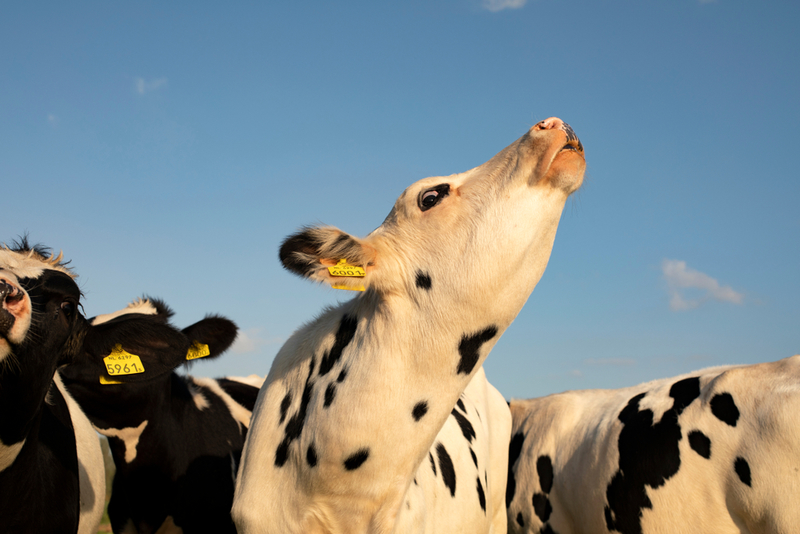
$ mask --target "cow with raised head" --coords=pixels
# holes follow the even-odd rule
[[[174,369],[202,358],[216,358],[233,343],[237,333],[236,325],[223,317],[209,316],[180,331],[168,322],[173,313],[163,302],[155,299],[139,299],[120,311],[94,318],[91,323],[99,340],[105,339],[105,333],[125,331],[134,334],[123,343],[88,343],[74,363],[62,372],[68,389],[83,408],[98,432],[108,437],[116,468],[108,510],[114,532],[170,532],[176,529],[184,533],[236,532],[230,516],[235,476],[254,403],[263,379],[258,377],[208,379],[177,374]]]
[[[79,311],[81,293],[74,279],[76,275],[63,263],[61,254],[54,256],[42,247],[30,246],[25,238],[18,243],[0,247],[0,529],[4,532],[68,533],[95,533],[102,515],[105,496],[105,482],[100,444],[87,419],[63,387],[56,371],[76,358],[88,330],[88,324]]]
[[[507,493],[509,531],[517,533],[566,534],[608,533],[641,534],[708,533],[720,534],[797,533],[800,523],[800,507],[796,504],[800,489],[800,355],[778,361],[747,366],[717,367],[621,389],[572,391],[529,400],[512,400],[513,431],[510,446]]]
[[[503,397],[487,382],[481,366],[487,354],[518,313],[544,272],[567,197],[581,185],[585,166],[582,146],[572,129],[558,118],[543,120],[485,164],[463,173],[421,180],[405,190],[382,225],[362,240],[332,227],[308,227],[285,240],[279,252],[283,266],[297,275],[337,287],[365,290],[349,301],[327,311],[294,333],[277,354],[257,402],[238,477],[232,513],[240,533],[506,532],[504,497],[510,417]]]

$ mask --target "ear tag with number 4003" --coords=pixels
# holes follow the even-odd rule
[[[111,353],[103,359],[106,366],[107,373],[112,376],[137,374],[145,371],[144,367],[139,356],[129,353],[122,349],[121,344],[116,344]]]
[[[364,268],[348,264],[346,259],[340,259],[337,265],[328,267],[328,270],[331,276],[338,277],[364,277],[366,273]],[[344,284],[332,284],[333,289],[338,289],[360,291],[365,291],[365,287],[361,285],[357,286],[351,286]]]
[[[186,360],[192,360],[205,357],[210,355],[209,345],[203,344],[195,340],[191,346],[187,351]]]

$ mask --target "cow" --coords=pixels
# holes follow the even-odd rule
[[[176,528],[186,534],[201,532],[235,533],[230,514],[234,488],[233,483],[255,400],[264,378],[255,377],[211,379],[180,375],[173,369],[201,358],[215,358],[229,348],[237,334],[237,325],[221,316],[209,316],[180,331],[168,322],[173,313],[162,300],[146,298],[136,300],[120,311],[96,317],[90,321],[100,337],[107,330],[124,330],[138,333],[137,337],[118,347],[106,344],[87,347],[63,373],[64,383],[86,413],[97,431],[108,438],[116,469],[108,511],[114,532],[166,532]],[[142,368],[138,373],[116,374],[116,365],[124,367],[124,361]],[[124,352],[139,358],[116,361],[106,358]]]
[[[26,237],[10,245],[0,245],[0,414],[0,529],[7,532],[68,533],[95,533],[102,517],[105,494],[105,483],[100,443],[88,420],[65,389],[57,371],[74,359],[88,331],[88,324],[79,311],[81,292],[75,281],[76,274],[64,263],[62,254],[55,256],[45,247],[29,244]]]
[[[278,351],[257,401],[237,480],[232,515],[240,533],[271,533],[506,532],[504,496],[510,416],[504,398],[487,382],[481,365],[492,347],[519,312],[546,268],[565,201],[581,184],[585,167],[583,147],[572,129],[557,117],[539,122],[514,143],[482,165],[464,173],[424,179],[406,188],[381,226],[363,239],[329,226],[306,227],[283,241],[278,255],[284,267],[301,277],[358,292],[353,299],[328,310],[295,332]]]
[[[509,450],[507,495],[509,532],[520,533],[567,534],[592,533],[652,534],[695,533],[733,534],[750,533],[790,534],[798,531],[800,509],[797,505],[800,483],[800,355],[774,362],[745,366],[717,367],[621,389],[572,391],[529,400],[511,400],[513,427]]]

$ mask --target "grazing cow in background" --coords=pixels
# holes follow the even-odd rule
[[[62,255],[55,257],[42,247],[32,246],[24,239],[10,247],[0,245],[0,414],[0,528],[3,532],[76,533],[95,533],[102,515],[105,493],[102,456],[98,438],[85,416],[63,387],[57,373],[58,368],[71,362],[78,352],[89,327],[78,309],[81,294],[74,280],[75,274],[61,261]]]
[[[799,532],[800,510],[797,501],[800,490],[800,355],[778,361],[747,366],[718,367],[622,389],[574,391],[510,403],[514,428],[509,452],[508,515],[510,532],[561,534],[595,533],[650,534],[696,533],[732,534],[755,533],[787,534]]]
[[[226,350],[236,338],[237,327],[224,317],[210,316],[180,331],[168,323],[172,311],[158,299],[138,300],[119,312],[94,318],[91,323],[101,336],[104,330],[123,330],[139,333],[135,339],[119,347],[106,344],[90,348],[62,373],[64,382],[99,432],[108,438],[116,468],[108,511],[114,532],[162,532],[177,527],[185,534],[196,532],[236,532],[230,516],[235,476],[254,403],[263,379],[257,377],[212,379],[178,375],[173,369],[198,357],[214,358]],[[122,362],[143,367],[141,373],[109,375]],[[107,356],[124,352],[139,358],[108,363]]]
[[[366,290],[297,330],[278,352],[257,402],[237,481],[232,514],[240,533],[506,532],[504,500],[507,456],[498,442],[509,435],[509,412],[501,396],[486,380],[481,367],[492,346],[517,315],[546,268],[565,199],[580,186],[585,168],[583,148],[571,128],[555,117],[539,123],[487,163],[465,173],[422,180],[406,189],[383,224],[363,240],[331,227],[309,227],[285,240],[279,254],[284,267],[298,275],[334,286]]]

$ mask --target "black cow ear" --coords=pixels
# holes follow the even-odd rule
[[[191,345],[186,354],[185,360],[194,360],[200,358],[215,358],[224,352],[232,345],[236,338],[238,330],[237,326],[227,318],[211,315],[183,329],[182,333],[190,340]]]
[[[139,315],[129,317],[122,320],[99,324],[91,327],[84,341],[85,353],[100,370],[101,379],[124,383],[148,381],[168,373],[185,362],[185,357],[192,342],[181,331],[156,316]]]

